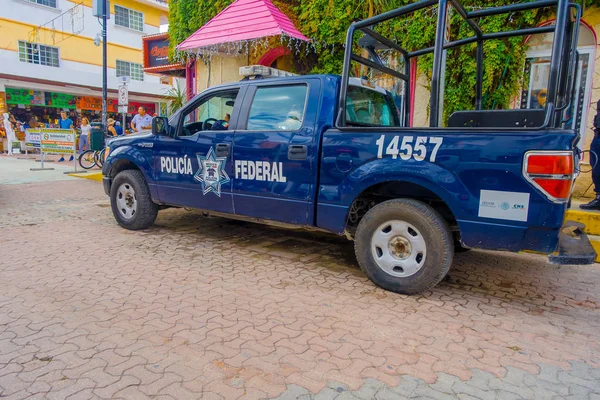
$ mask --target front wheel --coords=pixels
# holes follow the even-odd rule
[[[360,267],[373,282],[384,289],[403,294],[416,294],[431,289],[445,277],[452,263],[454,252],[454,242],[448,225],[438,212],[428,205],[412,199],[394,199],[379,204],[368,211],[359,224],[355,237],[355,251]]]
[[[96,165],[94,157],[94,152],[91,150],[87,150],[80,154],[80,155],[78,159],[79,164],[82,168],[87,170],[92,168]]]
[[[110,197],[113,214],[119,225],[130,230],[139,230],[148,228],[153,224],[157,216],[159,206],[152,201],[149,189],[142,173],[138,170],[125,170],[116,175],[111,186],[111,190]]]
[[[94,157],[95,162],[101,169],[102,167],[104,162],[105,148],[102,149],[102,150],[95,152]]]

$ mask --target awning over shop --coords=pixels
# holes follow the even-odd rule
[[[236,0],[187,39],[176,47],[181,51],[187,51],[205,48],[212,46],[230,43],[249,41],[265,37],[281,35],[304,41],[310,40],[296,29],[292,21],[269,0]]]

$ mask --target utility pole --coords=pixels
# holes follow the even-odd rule
[[[109,4],[107,0],[99,0],[103,2],[102,25],[102,37],[103,55],[102,78],[102,124],[104,135],[107,131],[107,12],[111,12],[107,9]]]

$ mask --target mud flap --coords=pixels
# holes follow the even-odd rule
[[[581,223],[573,221],[566,221],[560,232],[557,253],[549,255],[549,261],[551,264],[572,265],[585,265],[594,264],[596,257],[596,253],[584,231],[585,225]]]

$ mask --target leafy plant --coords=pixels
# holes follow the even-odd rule
[[[298,29],[314,41],[295,57],[306,58],[310,52],[311,73],[330,73],[341,74],[342,70],[345,39],[347,30],[352,22],[415,2],[417,0],[274,0],[274,4],[291,18]],[[521,36],[507,39],[488,41],[484,46],[484,79],[483,84],[484,108],[506,108],[522,86],[523,70],[528,45]],[[475,55],[476,45],[472,44],[449,50],[447,54],[444,101],[444,119],[457,109],[472,109],[475,101],[475,82],[476,76]],[[169,28],[172,47],[184,40],[234,0],[170,0]],[[410,51],[433,45],[437,19],[437,5],[415,13],[409,18],[399,19],[378,25],[377,30],[389,37],[393,37],[403,47]],[[551,9],[522,11],[512,14],[481,18],[478,22],[484,32],[511,30],[535,26],[550,17]],[[452,38],[464,38],[473,35],[469,27],[457,13],[450,13],[450,34]],[[461,0],[466,9],[495,6],[512,4],[521,0]],[[418,57],[418,69],[430,79],[432,60],[431,55]],[[587,7],[600,5],[600,0],[579,0]]]
[[[178,81],[176,81],[175,85],[166,91],[164,98],[169,103],[169,109],[171,114],[175,112],[181,108],[186,102],[187,98],[186,94],[186,90],[181,88]]]

